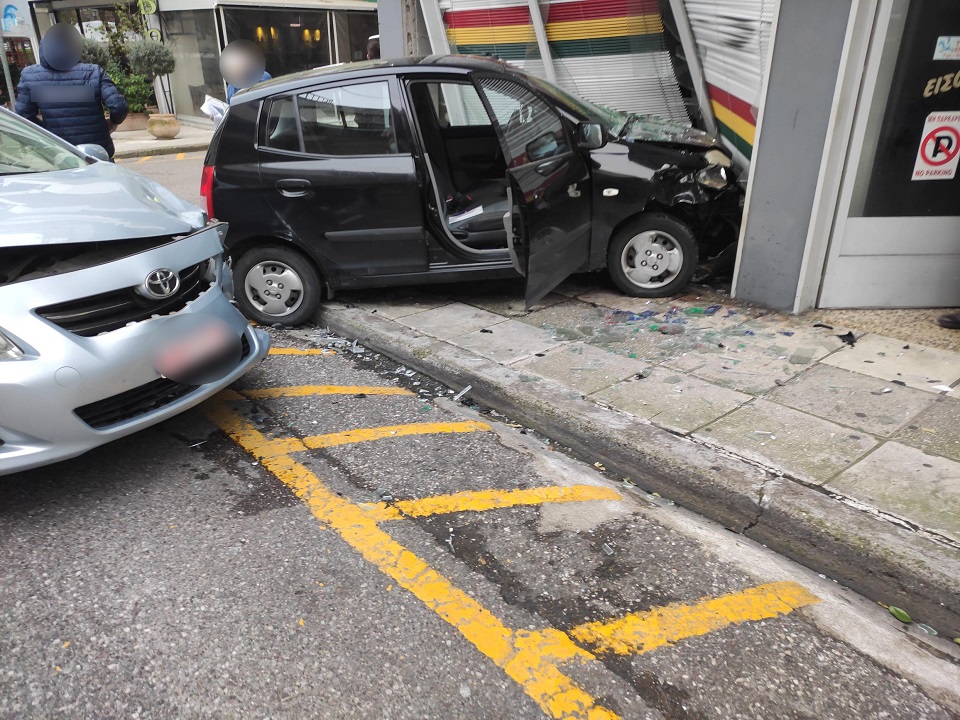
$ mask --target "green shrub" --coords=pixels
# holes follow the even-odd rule
[[[175,67],[175,60],[172,50],[164,44],[150,40],[138,40],[127,43],[126,50],[131,70],[136,74],[143,75],[151,79],[173,72]]]
[[[105,44],[83,37],[82,41],[81,62],[95,64],[100,66],[106,68],[110,61],[110,57],[108,49]]]
[[[151,80],[145,76],[137,74],[129,74],[127,75],[111,76],[118,89],[127,101],[130,112],[144,112],[153,99],[153,88]]]

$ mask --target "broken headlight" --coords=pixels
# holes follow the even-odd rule
[[[1,332],[0,333],[0,361],[7,360],[18,360],[23,358],[23,352],[17,345]]]
[[[728,176],[726,168],[718,165],[712,165],[701,170],[697,175],[697,181],[702,185],[709,188],[719,190],[728,186]]]
[[[704,154],[704,159],[711,165],[717,165],[724,168],[728,168],[731,167],[731,158],[721,150],[717,149],[712,149]]]

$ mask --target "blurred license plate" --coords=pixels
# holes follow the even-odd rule
[[[155,363],[157,371],[166,378],[174,379],[189,373],[225,352],[236,338],[229,326],[220,322],[211,322],[193,331],[158,353]]]

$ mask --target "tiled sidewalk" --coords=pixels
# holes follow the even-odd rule
[[[815,327],[831,317],[826,312],[789,316],[746,307],[721,295],[693,295],[662,301],[637,300],[597,287],[594,277],[567,282],[530,313],[523,311],[521,284],[383,291],[343,294],[339,300],[522,373],[527,382],[553,381],[594,402],[758,464],[781,476],[819,487],[898,518],[957,544],[960,538],[960,352],[911,342],[911,322],[891,330],[907,339],[862,332],[857,327],[857,313],[841,313],[850,326]],[[950,331],[932,332],[925,325],[922,331],[947,348],[955,341]],[[914,326],[936,315],[912,313]],[[850,331],[856,339],[854,346],[840,338]],[[864,318],[876,326],[876,314],[862,313]]]

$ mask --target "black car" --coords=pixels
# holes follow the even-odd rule
[[[735,242],[743,201],[730,160],[714,136],[648,116],[629,115],[596,106],[499,61],[438,55],[430,58],[357,63],[314,70],[268,81],[236,95],[206,154],[201,188],[210,216],[230,223],[227,247],[233,259],[237,301],[248,316],[260,322],[298,324],[310,318],[326,290],[479,280],[526,275],[526,303],[533,304],[573,272],[605,269],[627,295],[664,297],[681,291],[695,272],[699,254],[712,254]]]

